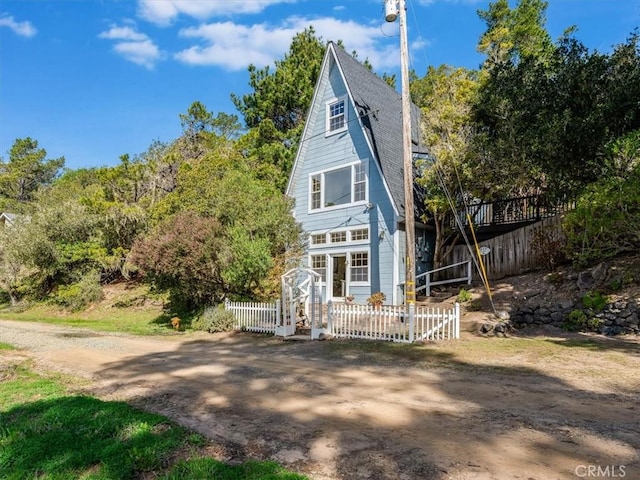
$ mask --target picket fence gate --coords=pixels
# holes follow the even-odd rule
[[[328,302],[322,310],[323,316],[321,324],[325,333],[338,338],[381,340],[402,343],[409,343],[422,340],[443,340],[458,339],[460,335],[460,309],[457,303],[450,308],[418,306],[410,306],[410,312],[403,306],[376,306],[345,304]],[[262,333],[274,333],[282,314],[280,300],[272,303],[238,302],[225,301],[225,309],[232,312],[236,318],[236,330]]]

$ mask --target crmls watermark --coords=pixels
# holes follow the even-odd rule
[[[583,478],[624,478],[626,475],[626,466],[622,465],[593,465],[578,465],[575,469],[576,476]]]

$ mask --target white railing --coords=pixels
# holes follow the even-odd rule
[[[279,300],[272,303],[248,302],[232,302],[225,299],[225,310],[230,311],[235,315],[236,320],[235,329],[245,331],[260,333],[275,333],[277,322],[281,315],[280,304]]]
[[[409,311],[403,306],[385,306],[377,307],[360,305],[334,304],[328,303],[327,319],[329,334],[339,338],[357,338],[388,341],[403,343],[410,343],[416,340],[431,340],[458,339],[460,335],[460,309],[457,303],[449,309],[443,308],[433,308],[421,306],[413,307]]]
[[[418,287],[416,287],[416,294],[425,289],[425,295],[430,297],[431,287],[439,285],[454,283],[467,282],[467,284],[471,284],[472,280],[472,267],[471,260],[464,261],[438,268],[416,276],[416,285],[423,277],[425,280],[425,284]],[[462,277],[433,281],[431,279],[432,274],[459,267],[466,264],[466,275]]]

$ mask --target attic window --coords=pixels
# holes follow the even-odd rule
[[[347,120],[346,103],[344,98],[331,102],[327,104],[327,134],[337,133],[346,129]]]

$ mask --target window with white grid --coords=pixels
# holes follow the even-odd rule
[[[368,282],[368,274],[369,270],[368,263],[368,253],[364,252],[358,252],[354,253],[351,253],[350,260],[350,282]]]

